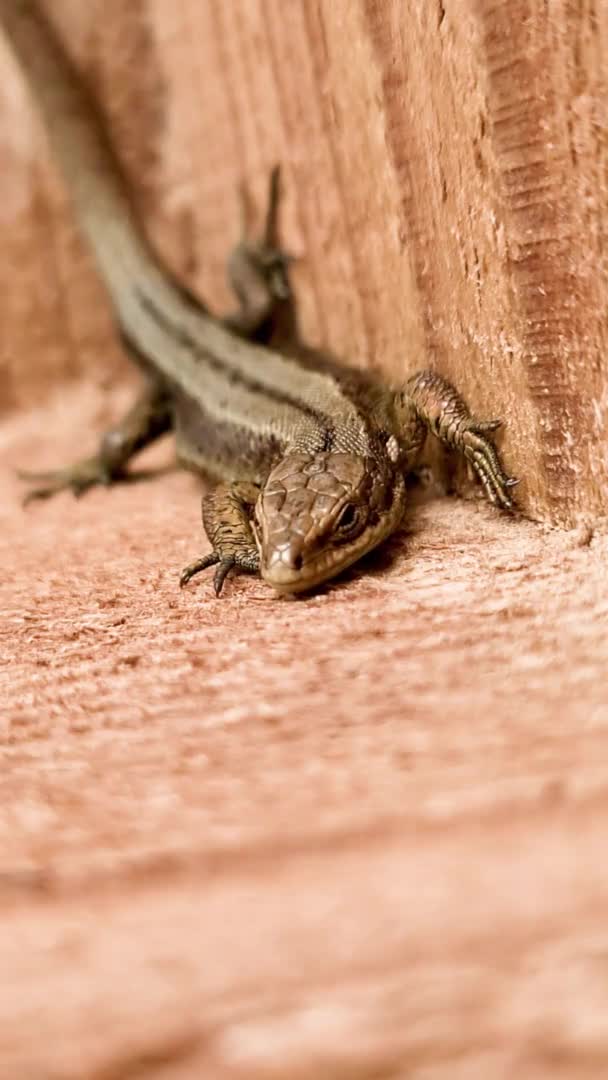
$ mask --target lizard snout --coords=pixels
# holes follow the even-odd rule
[[[300,538],[291,538],[290,540],[267,551],[262,551],[262,573],[265,579],[272,584],[280,587],[294,584],[304,564],[304,546]]]

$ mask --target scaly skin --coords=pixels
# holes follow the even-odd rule
[[[489,437],[500,422],[475,420],[457,391],[436,372],[421,371],[396,391],[373,376],[341,365],[328,356],[306,348],[294,335],[297,325],[287,274],[289,259],[276,240],[278,173],[274,172],[263,239],[253,243],[243,236],[229,267],[240,308],[220,321],[170,276],[152,251],[138,223],[122,174],[96,110],[36,0],[0,0],[0,21],[31,86],[73,198],[74,207],[111,298],[123,341],[149,375],[149,387],[121,423],[103,438],[97,454],[67,468],[39,475],[29,498],[42,497],[67,487],[77,492],[124,477],[130,458],[168,428],[174,428],[179,458],[184,465],[214,478],[220,483],[203,501],[203,523],[213,549],[183,570],[181,584],[205,568],[215,566],[214,588],[218,596],[229,571],[258,572],[277,592],[304,592],[337,575],[399,527],[405,507],[405,473],[415,465],[427,432],[465,456],[481,480],[489,500],[506,511],[513,509],[510,480]]]

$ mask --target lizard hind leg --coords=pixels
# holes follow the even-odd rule
[[[271,172],[264,227],[261,237],[256,239],[250,237],[250,205],[244,185],[240,185],[241,229],[239,241],[229,256],[227,267],[228,279],[240,307],[223,318],[224,324],[241,336],[252,337],[265,342],[275,337],[276,325],[287,323],[288,313],[290,330],[293,336],[292,323],[295,327],[295,307],[288,272],[294,257],[282,248],[278,236],[278,212],[280,200],[280,170],[276,165]]]
[[[212,551],[189,564],[180,574],[180,587],[184,586],[195,575],[212,566],[216,566],[214,577],[214,588],[216,596],[220,596],[225,579],[232,570],[242,573],[259,573],[259,556],[251,525],[251,518],[259,493],[259,487],[251,482],[237,482],[220,485],[202,499],[202,514],[204,529],[212,545]]]
[[[518,483],[517,479],[508,476],[503,467],[497,451],[489,436],[501,426],[501,420],[481,421],[472,416],[466,403],[455,388],[441,376],[433,371],[425,370],[414,375],[408,382],[401,396],[402,402],[409,404],[417,417],[443,444],[460,452],[471,465],[482,484],[489,500],[505,510],[515,510],[515,503],[511,495],[511,489]]]

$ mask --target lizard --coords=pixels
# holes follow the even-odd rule
[[[506,473],[492,438],[502,421],[476,419],[455,387],[434,369],[420,370],[395,387],[371,372],[344,365],[323,351],[305,347],[296,334],[265,332],[278,311],[290,306],[289,257],[276,240],[278,173],[273,172],[263,237],[257,241],[243,240],[232,261],[231,276],[239,307],[223,319],[214,315],[164,267],[141,228],[129,188],[96,105],[49,19],[35,0],[0,0],[0,21],[41,112],[50,142],[71,194],[76,215],[110,297],[120,335],[128,351],[145,370],[146,389],[125,418],[102,437],[96,454],[60,470],[25,476],[35,485],[28,498],[44,497],[66,488],[78,492],[122,479],[133,456],[169,429],[175,433],[178,462],[216,482],[202,501],[203,526],[212,548],[181,571],[181,586],[203,570],[214,566],[213,585],[218,597],[229,572],[258,573],[279,595],[312,591],[346,569],[399,528],[407,505],[406,477],[414,468],[428,433],[469,461],[490,502],[508,512],[516,509],[511,490],[518,481]]]

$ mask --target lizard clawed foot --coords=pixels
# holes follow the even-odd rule
[[[22,501],[24,506],[35,500],[46,499],[63,490],[71,490],[76,497],[80,496],[90,488],[97,485],[109,485],[115,477],[99,457],[95,456],[57,470],[45,472],[33,472],[18,470],[17,475],[20,480],[35,485],[31,490],[27,492]]]
[[[193,576],[212,566],[216,567],[213,580],[216,597],[220,596],[226,578],[231,571],[239,573],[259,573],[260,560],[250,522],[252,512],[259,493],[259,487],[248,482],[235,481],[228,484],[219,485],[202,499],[202,513],[204,529],[212,545],[212,551],[189,564],[180,574],[180,587],[186,585]]]
[[[492,442],[486,436],[501,427],[501,420],[481,421],[470,418],[465,423],[459,434],[458,446],[465,458],[471,465],[482,484],[489,500],[503,509],[511,511],[516,509],[516,505],[510,494],[510,489],[520,483],[518,479],[507,475],[502,467],[497,451]]]
[[[501,419],[481,420],[471,415],[466,402],[452,385],[438,373],[431,370],[424,370],[415,374],[408,380],[405,390],[397,400],[399,405],[413,406],[418,417],[429,430],[446,446],[461,453],[470,464],[483,486],[489,501],[505,510],[513,511],[517,508],[509,490],[519,482],[506,474],[491,437],[501,426]]]
[[[217,566],[213,578],[213,584],[216,597],[220,596],[225,581],[229,573],[233,570],[239,573],[256,573],[259,569],[259,561],[257,555],[247,554],[240,555],[234,554],[221,556],[216,550],[201,557],[190,564],[181,572],[179,580],[180,588],[184,587],[194,576],[212,566]]]
[[[258,259],[260,267],[264,270],[270,292],[276,300],[288,300],[292,294],[288,273],[290,265],[296,260],[296,256],[282,248],[279,240],[278,213],[280,201],[280,165],[276,163],[270,172],[268,198],[264,230],[261,242],[253,247],[253,255]]]
[[[276,301],[284,301],[293,297],[288,274],[290,265],[295,261],[295,256],[283,249],[278,238],[278,211],[280,199],[280,165],[275,165],[270,174],[268,198],[263,232],[259,239],[250,237],[250,209],[245,186],[241,185],[239,189],[241,209],[241,234],[239,243],[231,255],[228,266],[229,277],[237,295],[242,295],[245,276],[253,269],[263,282],[270,297]]]

